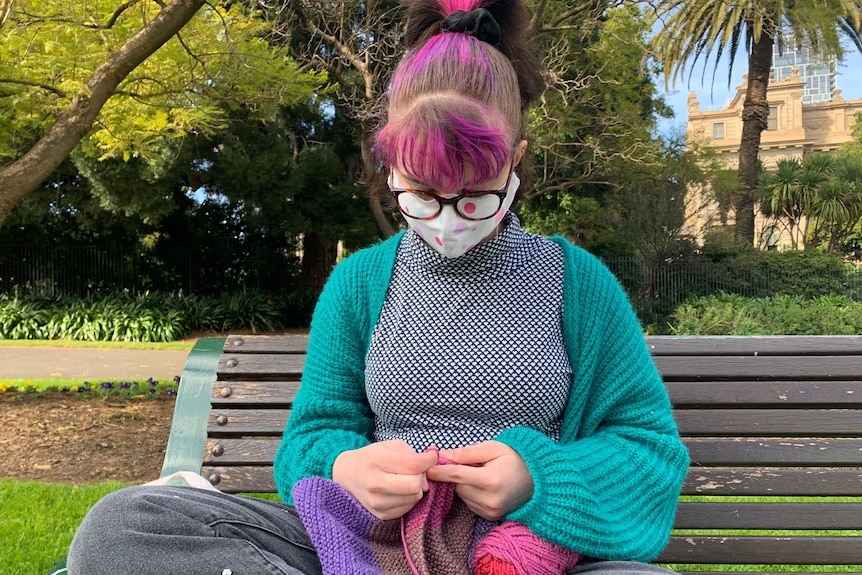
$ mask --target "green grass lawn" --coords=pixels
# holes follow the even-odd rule
[[[124,486],[118,482],[107,482],[77,486],[5,480],[0,479],[0,530],[4,541],[0,548],[0,570],[5,575],[45,575],[52,566],[67,553],[69,545],[78,526],[91,506],[105,495]]]
[[[196,340],[185,340],[165,343],[151,342],[131,342],[97,341],[57,340],[20,340],[0,339],[0,347],[54,347],[77,348],[118,349],[190,351]]]

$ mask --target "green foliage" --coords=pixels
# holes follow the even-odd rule
[[[862,270],[848,266],[835,256],[814,251],[766,252],[732,246],[732,239],[725,238],[730,245],[724,248],[713,241],[712,247],[700,254],[691,254],[672,261],[665,261],[651,264],[640,259],[609,259],[606,263],[624,287],[641,321],[651,333],[668,333],[668,319],[678,307],[686,301],[720,292],[746,298],[767,298],[778,294],[806,299],[830,295],[845,296],[862,302]]]
[[[724,273],[729,276],[746,277],[745,283],[758,287],[756,292],[747,295],[766,296],[781,294],[809,298],[830,294],[844,294],[850,292],[850,287],[858,281],[856,271],[848,269],[839,257],[814,250],[796,251],[772,251],[746,250],[740,256],[724,261]]]
[[[325,76],[298,72],[286,48],[268,44],[264,38],[269,30],[264,22],[244,12],[236,2],[230,8],[206,4],[179,35],[174,37],[132,72],[101,111],[97,126],[80,148],[83,154],[99,159],[118,158],[127,161],[136,156],[154,164],[162,161],[164,143],[223,127],[230,110],[244,105],[260,117],[272,117],[280,105],[310,100],[315,89],[325,83]],[[69,108],[74,97],[86,93],[86,83],[93,72],[162,9],[156,2],[131,2],[119,10],[116,2],[105,0],[71,3],[54,0],[31,0],[26,3],[14,2],[10,17],[0,32],[0,164],[21,156],[46,130],[57,114]]]
[[[844,53],[843,38],[849,39],[857,46],[862,47],[862,19],[859,0],[823,3],[746,0],[705,0],[689,3],[680,3],[674,0],[663,0],[657,3],[653,16],[656,24],[660,26],[654,42],[659,58],[665,66],[665,79],[670,84],[674,83],[687,67],[694,67],[700,59],[703,65],[713,58],[716,72],[723,55],[729,56],[728,83],[731,78],[736,56],[746,53],[752,43],[759,42],[762,34],[773,38],[778,45],[787,45],[791,39],[794,47],[799,48],[805,43],[822,55],[834,55],[840,60]]]
[[[824,296],[808,299],[798,296],[780,295],[773,298],[746,298],[742,296],[722,292],[715,295],[695,299],[680,306],[674,313],[670,321],[674,333],[681,335],[822,335],[826,334],[851,335],[862,333],[862,304],[845,296]]]
[[[278,308],[267,294],[253,291],[244,291],[237,293],[224,295],[220,298],[216,316],[222,318],[220,331],[228,331],[248,327],[253,331],[272,331],[279,325],[278,318]]]
[[[786,159],[779,161],[774,169],[762,174],[758,192],[764,214],[788,225],[794,247],[825,245],[828,252],[840,253],[855,235],[862,216],[862,154],[846,148],[839,154],[812,153],[805,156],[802,160]],[[814,222],[813,228],[809,233],[808,222]]]
[[[526,195],[528,199],[545,194],[561,193],[595,197],[600,203],[605,203],[596,195],[597,189],[580,190],[590,184],[600,185],[604,193],[623,181],[632,167],[656,162],[656,150],[650,139],[658,116],[669,117],[672,113],[661,98],[653,80],[654,64],[649,58],[645,37],[649,26],[635,3],[624,7],[607,10],[601,18],[582,18],[577,25],[562,27],[551,34],[536,37],[536,49],[549,69],[549,87],[536,107],[529,112],[529,138],[534,162],[538,167],[538,180]],[[549,3],[541,6],[550,22],[567,11],[566,5]]]
[[[67,297],[59,298],[29,295],[14,298],[0,299],[0,339],[58,339],[96,341],[170,342],[185,336],[194,331],[228,331],[246,329],[256,332],[276,330],[286,326],[307,328],[316,297],[302,292],[282,297],[254,290],[245,290],[215,297],[189,296],[178,293],[147,293],[137,296],[124,294],[78,299]]]

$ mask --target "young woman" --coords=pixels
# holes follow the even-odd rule
[[[83,522],[69,553],[71,575],[131,573],[263,573],[316,574],[322,572],[315,549],[293,507],[293,486],[305,477],[329,477],[374,516],[383,520],[401,518],[426,496],[430,482],[450,484],[472,513],[489,521],[514,520],[542,539],[585,556],[571,572],[642,573],[663,571],[647,564],[666,544],[688,458],[677,434],[666,392],[647,350],[638,323],[619,284],[598,260],[560,238],[546,239],[524,231],[510,210],[525,174],[524,110],[542,88],[539,69],[526,44],[527,12],[520,0],[421,0],[409,7],[405,37],[409,50],[393,76],[375,151],[389,170],[389,191],[410,230],[355,254],[336,267],[316,306],[301,389],[275,461],[275,479],[285,504],[251,500],[203,490],[147,487],[125,489],[102,500]],[[437,465],[440,454],[454,464]]]

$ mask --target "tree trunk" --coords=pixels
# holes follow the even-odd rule
[[[337,241],[326,240],[314,231],[303,234],[301,269],[299,281],[301,287],[317,295],[321,293],[325,283],[336,263],[337,255]]]
[[[734,237],[737,245],[754,246],[754,195],[757,179],[761,134],[767,127],[769,112],[767,92],[774,40],[765,30],[757,41],[753,43],[749,60],[747,87],[742,113],[742,133],[739,154],[738,177],[739,187],[734,204],[736,220]]]
[[[369,206],[377,224],[379,231],[384,239],[395,235],[395,229],[385,212],[382,206],[379,194],[377,190],[383,184],[380,180],[381,177],[377,170],[375,159],[371,150],[370,142],[373,132],[368,122],[363,122],[361,140],[361,154],[363,166],[363,178],[365,182],[368,195]]]
[[[42,183],[62,162],[92,128],[95,120],[105,103],[115,92],[118,86],[132,71],[185,26],[204,4],[206,0],[174,0],[143,28],[111,55],[110,59],[98,67],[88,81],[86,90],[75,96],[68,111],[58,114],[56,122],[47,132],[25,155],[0,169],[0,227],[17,203]]]

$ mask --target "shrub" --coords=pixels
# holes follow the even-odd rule
[[[165,342],[177,340],[194,330],[210,330],[223,331],[249,329],[253,332],[279,330],[286,322],[293,326],[308,326],[315,298],[305,293],[280,299],[261,291],[244,290],[216,298],[184,295],[180,292],[174,293],[148,292],[137,296],[125,293],[81,299],[53,298],[31,295],[13,299],[0,299],[0,339],[63,339],[97,341],[122,341]]]
[[[750,298],[721,292],[715,295],[694,299],[680,306],[674,313],[670,321],[674,333],[681,335],[823,335],[827,334],[848,335],[862,333],[862,304],[846,296],[825,296],[807,299],[800,296],[779,295],[772,298]]]

